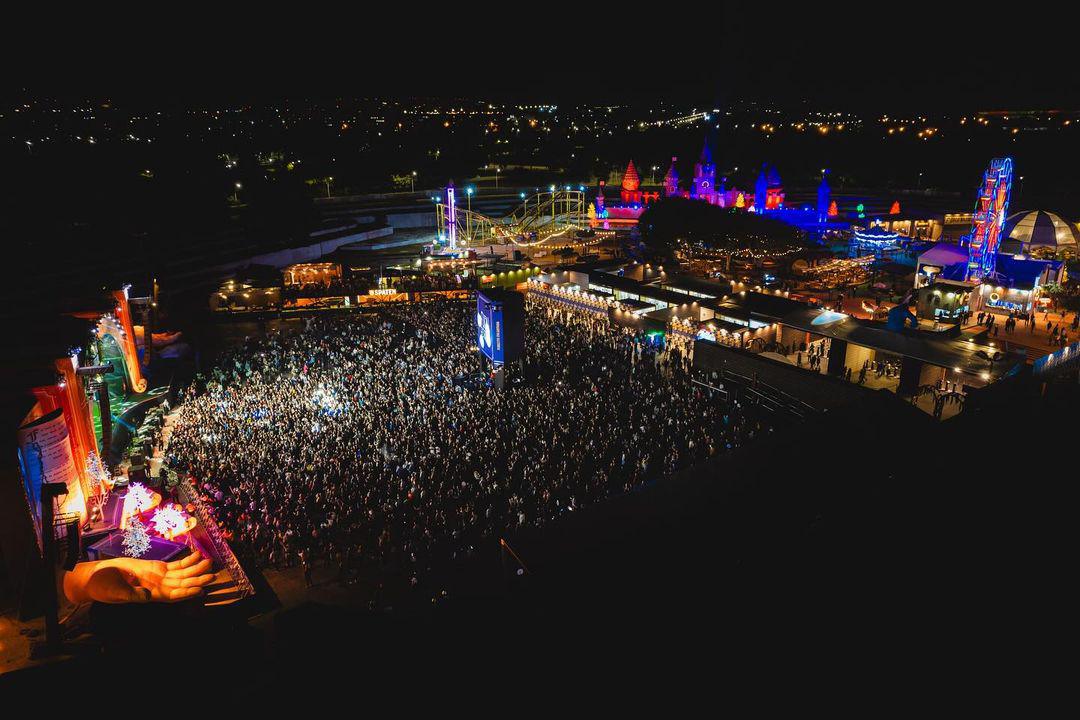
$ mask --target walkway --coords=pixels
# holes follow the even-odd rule
[[[1060,349],[1060,344],[1054,343],[1051,333],[1048,329],[1048,323],[1058,326],[1065,325],[1070,342],[1076,341],[1080,333],[1072,328],[1072,323],[1076,317],[1076,313],[1066,312],[1051,312],[1047,313],[1038,312],[1034,328],[1024,321],[1019,321],[1013,333],[1006,333],[1004,327],[1005,316],[996,316],[997,335],[990,334],[987,339],[990,341],[1003,343],[1004,349],[1021,349],[1027,352],[1029,362],[1056,351]],[[977,315],[964,327],[965,331],[978,332],[983,328],[976,323]]]

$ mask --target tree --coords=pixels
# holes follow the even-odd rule
[[[158,509],[155,513],[152,519],[155,529],[158,533],[167,539],[171,540],[177,535],[186,531],[187,527],[187,517],[182,511],[179,505],[173,504]]]
[[[96,482],[104,482],[109,480],[110,476],[108,471],[96,452],[89,451],[87,461],[87,471],[91,478]]]
[[[676,245],[682,242],[697,244],[715,250],[766,252],[803,246],[805,239],[804,233],[792,226],[764,215],[723,208],[699,201],[680,198],[670,198],[651,205],[639,220],[638,227],[647,248],[657,257],[669,257]]]
[[[1056,282],[1048,282],[1040,288],[1041,294],[1045,296],[1050,297],[1055,307],[1061,304],[1064,299],[1068,294],[1066,288],[1062,285]]]
[[[1071,280],[1065,285],[1059,283],[1053,282],[1048,283],[1042,286],[1039,291],[1041,295],[1050,297],[1055,308],[1060,309],[1066,312],[1075,312],[1080,313],[1080,293]]]
[[[122,543],[124,554],[129,557],[138,558],[145,554],[150,549],[150,538],[145,528],[141,522],[137,517],[132,517],[127,527],[123,533]]]

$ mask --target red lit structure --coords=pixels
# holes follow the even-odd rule
[[[608,227],[612,224],[635,224],[647,205],[659,199],[661,194],[657,191],[647,192],[640,190],[640,177],[631,159],[622,178],[620,193],[621,202],[608,205],[604,195],[605,181],[600,181],[595,206],[596,218],[593,222],[594,226]]]

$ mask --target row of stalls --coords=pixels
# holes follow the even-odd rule
[[[344,257],[339,261],[294,264],[280,270],[267,266],[250,266],[223,280],[209,298],[209,308],[216,313],[233,313],[346,308],[391,302],[407,301],[424,292],[448,292],[489,287],[515,287],[540,274],[540,268],[524,261],[509,261],[470,253],[466,256],[423,256],[409,255],[374,257]]]
[[[978,334],[962,334],[958,332],[931,332],[917,328],[895,327],[876,322],[861,320],[843,313],[817,308],[805,308],[786,315],[780,323],[780,344],[797,350],[795,365],[810,367],[809,357],[816,356],[815,371],[871,388],[890,391],[939,417],[947,417],[960,411],[968,392],[985,388],[1017,372],[1026,360],[1026,354],[1018,351],[1008,351]]]
[[[530,282],[530,291],[580,303],[583,297],[587,303],[603,303],[610,307],[613,320],[621,324],[651,331],[669,332],[691,339],[705,337],[725,344],[761,350],[775,345],[779,319],[789,311],[805,306],[781,291],[767,291],[735,281],[727,282],[687,275],[667,273],[663,267],[633,262],[604,264],[590,263],[573,265],[539,275]]]
[[[530,290],[567,303],[573,307],[609,313],[615,321],[649,331],[664,331],[671,339],[725,346],[868,388],[892,392],[932,414],[945,418],[960,411],[968,391],[987,387],[1014,372],[1025,360],[1022,353],[1004,351],[980,336],[895,327],[885,323],[862,320],[803,302],[782,293],[690,276],[670,275],[660,267],[610,265],[606,266],[572,266],[541,275],[530,283]]]

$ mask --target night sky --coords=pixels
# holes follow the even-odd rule
[[[113,98],[175,103],[249,102],[346,96],[472,97],[539,102],[648,102],[658,98],[718,105],[743,98],[789,107],[806,104],[816,109],[928,112],[1017,107],[1080,107],[1076,56],[1048,19],[1059,12],[1051,5],[1025,4],[1019,14],[949,10],[835,3],[806,9],[718,3],[689,6],[678,14],[647,7],[607,3],[483,9],[478,3],[445,15],[421,6],[387,16],[374,6],[350,5],[337,11],[322,6],[301,17],[216,15],[129,28],[130,19],[78,19],[65,26],[31,23],[2,51],[8,56],[5,90],[25,87],[64,96],[106,95]]]

